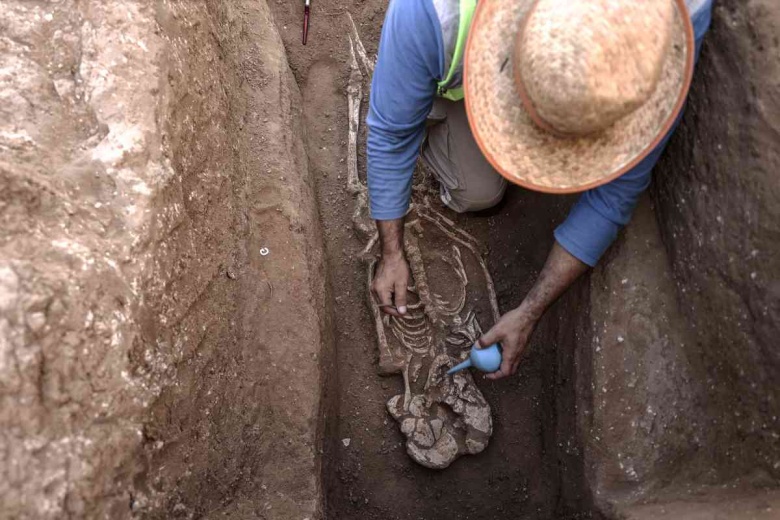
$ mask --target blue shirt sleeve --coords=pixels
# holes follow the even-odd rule
[[[554,235],[557,242],[571,254],[587,265],[593,267],[616,238],[619,230],[629,222],[640,196],[650,184],[652,171],[682,117],[681,113],[673,127],[658,146],[643,160],[631,170],[613,181],[584,193],[574,205],[567,218],[555,231]],[[711,19],[712,0],[697,1],[698,7],[691,15],[696,41],[696,57],[697,61],[703,38],[709,27]]]
[[[378,59],[373,76],[368,115],[367,172],[371,214],[374,219],[385,220],[400,218],[407,212],[411,193],[412,178],[424,131],[425,121],[433,103],[436,83],[444,66],[441,31],[432,2],[416,0],[392,0],[388,8],[380,41]]]

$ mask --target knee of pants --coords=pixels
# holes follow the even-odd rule
[[[507,182],[504,178],[499,178],[488,186],[483,185],[477,190],[454,191],[450,193],[450,200],[447,204],[450,208],[459,213],[481,211],[492,207],[498,204],[502,199],[505,193],[507,186]]]

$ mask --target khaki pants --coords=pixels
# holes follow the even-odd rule
[[[471,132],[467,119],[464,102],[454,102],[437,98],[428,119],[429,127],[422,147],[421,156],[440,183],[441,198],[445,205],[457,212],[479,211],[494,206],[503,198],[508,182],[496,172],[481,152]]]

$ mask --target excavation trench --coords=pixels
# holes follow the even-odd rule
[[[493,432],[487,439],[487,414],[461,446],[480,453],[447,460],[448,469],[431,470],[411,460],[398,422],[388,413],[387,400],[406,392],[401,374],[381,376],[375,311],[367,300],[371,228],[365,212],[365,126],[350,143],[348,91],[363,90],[357,121],[365,119],[371,68],[386,2],[378,0],[353,5],[324,0],[316,4],[308,47],[300,45],[300,5],[296,2],[170,2],[113,4],[65,1],[45,13],[40,6],[14,1],[7,17],[13,40],[2,39],[0,58],[29,73],[8,77],[2,124],[0,272],[0,346],[12,348],[14,364],[0,356],[2,448],[0,504],[9,518],[146,518],[411,519],[520,517],[546,519],[588,509],[580,499],[579,459],[563,460],[558,436],[560,353],[573,351],[573,318],[584,293],[580,286],[544,318],[518,376],[493,384],[458,375],[474,397],[480,388],[478,412],[490,406]],[[465,348],[502,310],[517,304],[542,264],[567,201],[515,191],[492,214],[458,217],[439,205],[422,171],[415,194],[417,228],[408,232],[420,299],[436,303],[440,316],[463,321],[451,330]],[[456,400],[438,407],[443,431],[458,421],[457,400],[466,394],[455,388]],[[435,359],[422,356],[417,372],[430,371]],[[358,39],[367,49],[351,61]],[[425,270],[430,290],[424,295],[421,271]]]
[[[485,519],[503,517],[546,519],[590,511],[581,494],[581,460],[576,456],[567,458],[558,448],[557,415],[561,406],[571,405],[574,400],[560,397],[561,352],[574,352],[576,316],[587,312],[585,283],[579,284],[549,312],[537,330],[518,375],[494,384],[478,376],[476,382],[492,409],[493,433],[487,448],[480,455],[464,455],[443,471],[425,468],[410,458],[399,424],[388,414],[386,402],[404,391],[404,379],[399,374],[382,377],[375,319],[367,299],[365,248],[369,237],[359,232],[353,222],[357,196],[348,189],[349,139],[349,92],[353,45],[357,64],[364,77],[357,162],[360,181],[365,184],[365,116],[371,57],[375,54],[385,2],[376,1],[347,12],[321,2],[307,48],[299,44],[297,10],[277,4],[272,7],[303,97],[307,148],[324,233],[335,339],[331,386],[327,390],[330,408],[327,413],[323,471],[328,519],[456,518]],[[429,190],[434,186],[419,166],[414,201],[427,199],[432,209],[453,220],[454,226],[476,238],[494,282],[499,308],[504,311],[518,304],[539,271],[552,244],[552,231],[569,207],[572,199],[535,194],[511,188],[502,205],[479,215],[459,216],[443,207]],[[430,231],[422,235],[425,262],[453,247],[454,241]],[[487,290],[468,298],[484,328],[493,322]],[[433,266],[428,271],[428,278],[437,276]],[[363,58],[360,44],[367,49]]]
[[[628,518],[635,520],[714,518],[774,520],[780,507],[780,355],[775,347],[780,325],[780,243],[777,63],[780,11],[773,0],[721,0],[704,46],[683,122],[654,174],[654,185],[598,267],[576,284],[544,315],[515,376],[496,383],[463,375],[433,392],[435,405],[421,410],[432,436],[455,439],[440,471],[423,466],[427,438],[410,436],[409,418],[387,403],[401,395],[404,413],[422,409],[416,400],[444,363],[450,363],[498,313],[516,306],[532,286],[574,197],[548,196],[512,187],[499,207],[478,215],[455,215],[439,204],[431,176],[417,169],[407,247],[419,297],[433,329],[382,321],[368,297],[373,231],[365,208],[365,115],[372,67],[387,1],[314,1],[308,46],[301,46],[302,1],[159,0],[30,2],[11,0],[0,24],[0,115],[0,510],[10,518],[187,518],[379,520]],[[399,340],[419,349],[402,364],[395,356]],[[489,405],[492,424],[472,420]],[[447,339],[448,350],[427,350]]]

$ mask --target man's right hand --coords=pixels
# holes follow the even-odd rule
[[[377,299],[383,311],[394,316],[400,316],[407,313],[407,289],[410,277],[409,266],[404,256],[403,243],[404,223],[402,218],[392,220],[376,221],[377,228],[379,233],[382,254],[381,259],[377,266],[372,284],[372,292]]]
[[[383,255],[377,266],[372,286],[372,290],[383,311],[394,316],[406,315],[407,291],[410,275],[409,266],[401,251],[397,254]]]

